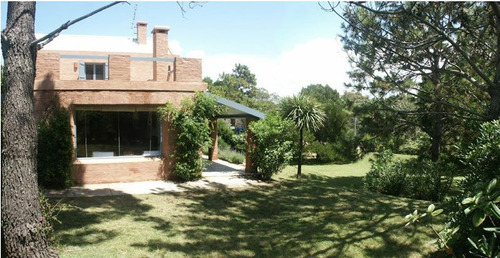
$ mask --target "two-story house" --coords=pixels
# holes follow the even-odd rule
[[[172,133],[167,123],[161,121],[156,111],[158,107],[168,102],[178,105],[185,97],[192,96],[197,91],[205,91],[207,86],[202,80],[201,59],[187,58],[173,55],[169,49],[168,38],[169,27],[156,26],[151,30],[152,38],[148,38],[147,22],[137,22],[137,38],[99,36],[61,35],[45,46],[38,54],[36,66],[35,94],[35,112],[38,119],[56,94],[62,105],[70,110],[70,121],[73,132],[74,154],[74,170],[72,176],[76,184],[157,180],[167,178],[171,163],[170,155],[173,149]]]

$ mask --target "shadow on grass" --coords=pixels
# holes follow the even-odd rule
[[[235,190],[199,191],[177,194],[178,198],[187,198],[190,202],[180,202],[178,208],[186,209],[188,214],[182,223],[184,241],[180,242],[171,241],[166,238],[141,241],[130,244],[134,247],[151,252],[159,250],[193,256],[205,255],[214,256],[364,256],[403,257],[422,252],[422,247],[431,237],[430,233],[420,228],[404,228],[404,215],[417,208],[421,209],[426,206],[426,202],[374,194],[359,189],[361,179],[356,177],[334,178],[323,176],[309,175],[299,181],[289,180],[272,187],[264,187],[240,191]]]
[[[69,205],[57,215],[64,224],[56,225],[63,245],[80,247],[82,253],[90,253],[98,243],[103,251],[109,247],[100,245],[107,242],[116,250],[132,251],[138,256],[160,255],[195,256],[281,257],[286,256],[403,257],[419,255],[433,251],[424,249],[424,244],[434,236],[423,227],[405,229],[403,216],[415,209],[421,210],[428,206],[427,202],[376,194],[362,190],[362,177],[332,177],[308,174],[301,180],[283,180],[274,182],[273,187],[256,187],[243,190],[226,189],[200,190],[192,189],[186,192],[139,196],[124,195],[120,196],[67,198],[63,202]],[[134,229],[121,229],[123,223],[134,224]],[[128,234],[136,236],[132,239],[120,237]],[[144,236],[144,231],[160,233]],[[118,253],[98,254],[116,256]]]
[[[139,221],[144,221],[153,222],[157,224],[155,228],[165,230],[169,228],[170,222],[162,218],[147,215],[146,213],[154,207],[147,204],[143,204],[141,200],[134,197],[118,191],[109,189],[100,189],[98,190],[87,190],[90,197],[63,198],[61,201],[62,207],[56,216],[61,223],[54,223],[54,229],[58,234],[61,240],[61,244],[73,246],[85,246],[100,243],[111,240],[117,236],[120,231],[112,228],[108,229],[102,229],[101,224],[111,222],[126,216],[133,216]],[[115,196],[96,196],[104,190],[114,191]],[[61,199],[51,198],[52,204],[57,202]]]

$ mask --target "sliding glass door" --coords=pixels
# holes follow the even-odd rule
[[[77,157],[105,157],[128,156],[160,156],[161,134],[161,129],[160,120],[156,112],[116,112],[98,111],[76,110],[76,119]]]

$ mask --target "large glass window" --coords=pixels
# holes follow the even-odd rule
[[[160,155],[161,130],[160,121],[156,112],[112,112],[98,111],[76,110],[77,151],[77,157],[101,157],[124,156],[156,156]]]

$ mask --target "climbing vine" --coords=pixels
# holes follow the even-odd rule
[[[176,132],[175,149],[171,157],[176,161],[173,168],[173,174],[183,180],[190,181],[201,177],[201,173],[203,170],[203,162],[201,156],[201,150],[204,145],[211,144],[209,118],[213,118],[217,113],[221,111],[214,98],[208,96],[201,92],[197,92],[194,98],[187,98],[182,101],[180,108],[177,108],[170,103],[166,103],[166,105],[158,109],[162,119],[171,124]]]

